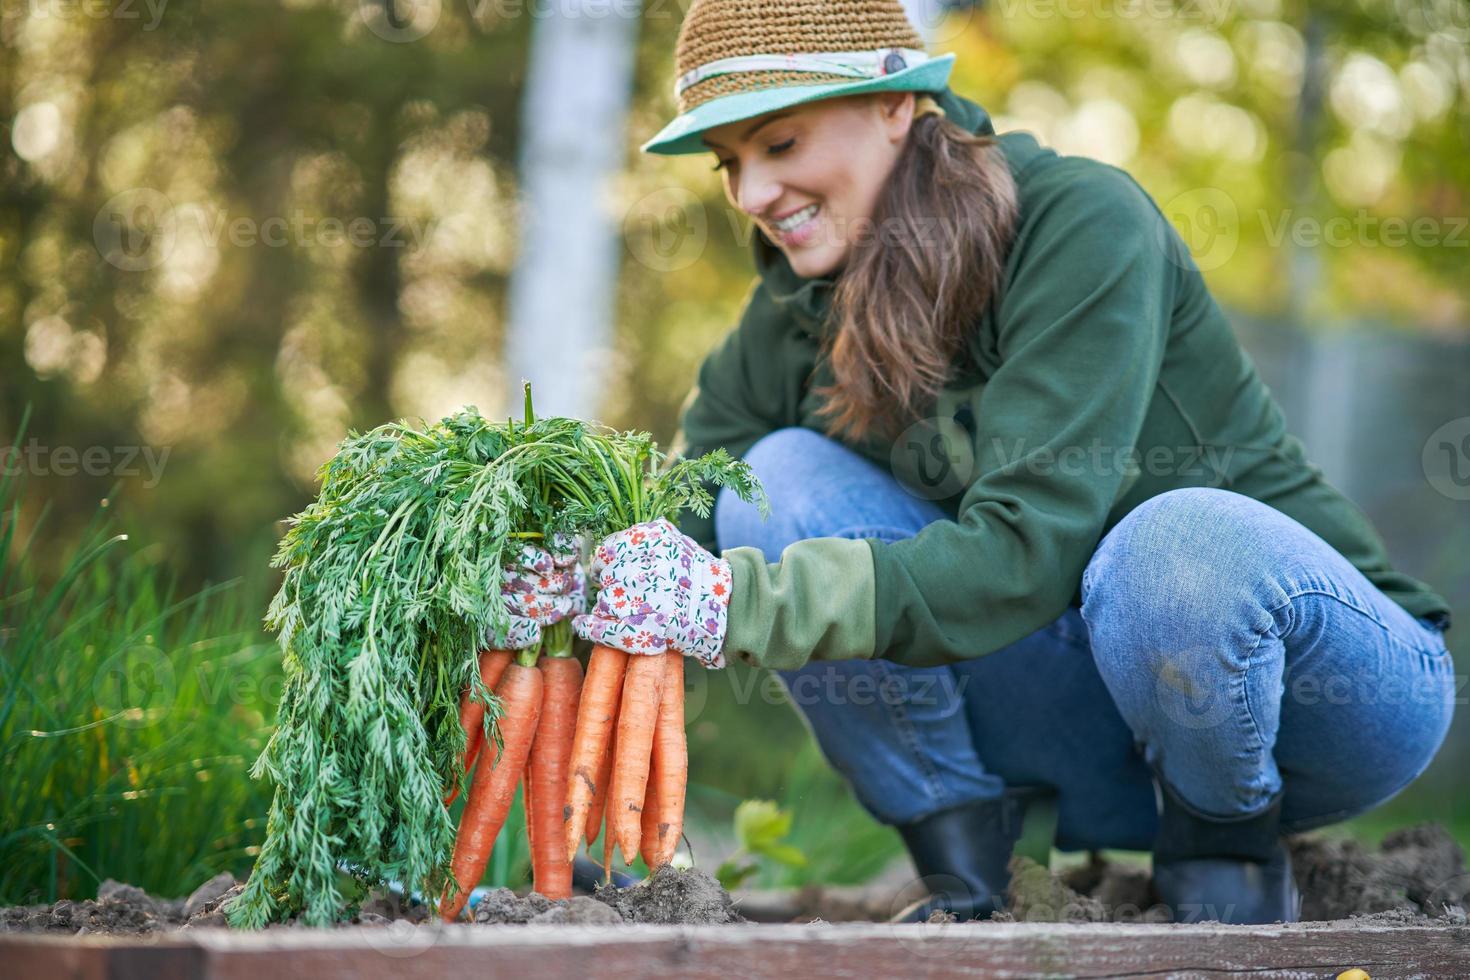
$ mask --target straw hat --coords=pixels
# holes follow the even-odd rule
[[[668,155],[708,152],[700,137],[705,130],[797,104],[844,95],[884,91],[939,92],[946,87],[955,55],[930,56],[898,0],[694,0],[680,29],[675,52],[678,116],[640,148],[644,152]],[[926,111],[941,111],[930,101],[925,106]]]

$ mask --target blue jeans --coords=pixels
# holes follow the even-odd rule
[[[1223,489],[1185,488],[1160,494],[1138,506],[1104,536],[1081,577],[1082,605],[1009,646],[961,664],[910,669],[882,659],[815,663],[778,674],[829,763],[846,778],[862,807],[883,824],[904,824],[949,807],[1001,795],[1009,787],[1040,787],[1056,793],[1058,849],[1150,849],[1157,825],[1155,779],[1162,779],[1201,816],[1236,817],[1259,813],[1281,794],[1283,832],[1309,830],[1368,810],[1397,794],[1429,765],[1447,733],[1456,696],[1455,670],[1438,626],[1405,612],[1316,534],[1267,504]],[[887,472],[810,429],[783,429],[765,436],[745,455],[771,496],[772,516],[763,523],[753,508],[722,490],[714,513],[719,547],[753,546],[774,562],[788,543],[815,536],[900,540],[945,516],[935,504],[908,494]]]

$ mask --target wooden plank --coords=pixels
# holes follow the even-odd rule
[[[56,937],[40,936],[0,935],[0,976],[8,980],[12,978],[47,978],[51,980],[105,980],[105,960],[109,950],[95,946],[88,947],[75,940],[69,941]]]
[[[447,976],[529,980],[565,976],[728,980],[732,978],[859,977],[1231,977],[1330,978],[1351,967],[1362,967],[1374,978],[1470,976],[1470,927],[1392,927],[1313,923],[1288,926],[986,924],[937,926],[876,924],[753,925],[714,927],[635,926],[587,927],[541,926],[385,928],[247,933],[210,930],[151,939],[0,935],[0,977],[81,980],[440,980]]]

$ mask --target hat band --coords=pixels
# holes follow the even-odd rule
[[[853,51],[740,56],[716,60],[691,70],[678,79],[675,86],[676,98],[693,85],[709,77],[726,74],[762,71],[803,71],[842,75],[858,78],[875,78],[895,73],[928,61],[931,57],[921,50],[908,48],[883,48],[871,51]]]

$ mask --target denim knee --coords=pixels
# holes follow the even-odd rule
[[[1083,573],[1081,615],[1087,624],[1095,666],[1140,743],[1149,743],[1184,730],[1202,733],[1224,726],[1245,734],[1275,728],[1280,702],[1261,703],[1246,690],[1246,673],[1262,640],[1281,631],[1278,615],[1290,616],[1286,594],[1264,563],[1272,560],[1270,508],[1242,495],[1213,488],[1187,488],[1159,494],[1136,507],[1105,535]],[[1239,797],[1254,801],[1259,786],[1238,786]]]
[[[1265,631],[1275,625],[1275,614],[1286,606],[1289,596],[1267,566],[1276,566],[1272,548],[1273,525],[1291,520],[1250,497],[1218,488],[1193,487],[1164,492],[1138,505],[1105,535],[1082,573],[1082,614],[1093,636],[1095,653],[1099,646],[1097,632],[1127,624],[1132,636],[1153,636],[1167,645],[1169,639],[1198,635],[1225,616]]]
[[[814,535],[808,531],[817,502],[813,498],[809,471],[812,459],[826,451],[829,440],[814,431],[798,427],[773,430],[753,444],[743,457],[763,486],[770,503],[770,516],[762,521],[755,506],[741,500],[725,488],[717,496],[714,516],[716,537],[721,548],[755,547],[764,551],[768,560],[774,561],[786,544]]]
[[[1114,583],[1118,576],[1136,572],[1143,567],[1171,572],[1193,567],[1221,569],[1210,562],[1211,554],[1207,549],[1211,541],[1199,531],[1218,532],[1220,519],[1229,520],[1249,498],[1231,491],[1200,487],[1175,489],[1149,498],[1127,513],[1100,541],[1082,574],[1082,590],[1084,601],[1098,583]],[[1196,580],[1193,575],[1183,581],[1161,580],[1152,583],[1160,594],[1186,589]],[[1201,515],[1209,515],[1209,528],[1201,528]]]
[[[891,541],[910,536],[926,525],[945,516],[931,501],[921,500],[908,493],[889,472],[849,447],[812,430],[794,427],[775,430],[757,441],[743,457],[764,486],[771,505],[771,517],[762,523],[754,506],[740,501],[729,490],[721,490],[715,508],[715,531],[721,548],[747,546],[760,548],[770,562],[776,560],[783,548],[795,541],[818,537],[876,538]]]
[[[1423,626],[1384,596],[1329,544],[1290,517],[1253,498],[1207,487],[1161,493],[1135,508],[1106,535],[1083,573],[1083,608],[1097,668],[1150,764],[1169,768],[1169,784],[1195,808],[1213,815],[1254,813],[1282,784],[1276,758],[1297,774],[1297,798],[1286,805],[1307,816],[1335,813],[1381,794],[1361,773],[1347,786],[1329,776],[1345,769],[1325,748],[1341,751],[1349,736],[1364,739],[1354,754],[1366,760],[1375,748],[1395,747],[1365,763],[1391,788],[1426,766],[1443,731],[1420,712],[1400,712],[1389,701],[1367,700],[1357,710],[1338,709],[1317,699],[1286,698],[1285,679],[1294,662],[1308,665],[1298,679],[1413,678],[1439,663],[1422,644]]]

